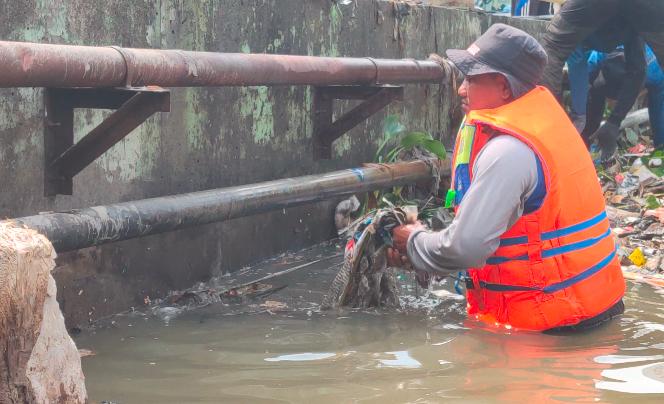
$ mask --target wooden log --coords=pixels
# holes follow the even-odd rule
[[[0,223],[0,403],[86,403],[87,397],[79,354],[74,343],[68,334],[56,298],[56,284],[50,273],[54,266],[55,252],[50,242],[36,231]]]

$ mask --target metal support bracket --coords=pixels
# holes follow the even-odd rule
[[[332,155],[332,143],[341,136],[382,109],[395,100],[403,100],[403,87],[395,86],[325,86],[314,88],[313,149],[314,159],[330,159]],[[364,100],[359,104],[333,122],[333,106],[334,100]]]
[[[156,112],[170,112],[170,91],[157,87],[152,87],[99,89],[91,88],[47,88],[44,95],[45,105],[44,140],[44,196],[72,195],[73,190],[72,178]],[[74,143],[74,112],[75,108],[100,109],[116,110],[76,143]]]

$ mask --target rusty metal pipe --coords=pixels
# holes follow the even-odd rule
[[[260,183],[135,201],[62,212],[50,213],[13,219],[11,221],[34,229],[45,235],[59,252],[67,251],[200,225],[227,220],[353,194],[432,179],[432,168],[434,164],[440,166],[439,162],[429,162],[417,161],[378,165]]]
[[[260,54],[198,52],[192,51],[61,45],[0,41],[0,87],[111,87],[155,85],[165,87],[291,85],[364,85],[440,82],[445,73],[439,64],[431,60],[348,58]]]

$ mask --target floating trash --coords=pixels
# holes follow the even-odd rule
[[[263,359],[268,362],[276,362],[289,361],[293,362],[302,361],[314,361],[328,359],[336,356],[336,353],[301,353],[297,354],[282,355],[275,357],[267,358]]]
[[[619,381],[620,382],[604,381],[597,381],[594,386],[599,389],[616,391],[618,392],[638,394],[664,394],[664,363],[661,362],[652,364],[629,368],[615,369],[608,369],[601,372],[602,376]]]
[[[418,361],[411,357],[408,351],[395,351],[393,352],[385,352],[385,354],[394,355],[395,359],[388,359],[390,360],[383,359],[379,360],[379,367],[402,368],[416,369],[422,367],[422,364]]]

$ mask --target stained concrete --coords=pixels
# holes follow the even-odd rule
[[[0,168],[3,184],[0,200],[0,217],[12,217],[242,184],[344,168],[371,161],[381,134],[381,122],[387,112],[399,114],[410,130],[427,130],[450,145],[454,131],[450,112],[451,98],[436,85],[408,85],[404,102],[395,103],[336,142],[332,161],[313,161],[311,150],[311,87],[173,89],[172,112],[154,116],[74,178],[74,196],[43,197],[43,102],[41,89],[0,89]],[[490,16],[466,10],[429,7],[395,7],[391,2],[372,0],[355,1],[349,5],[337,5],[331,0],[109,0],[92,2],[80,0],[21,1],[0,0],[0,39],[5,40],[215,51],[388,58],[423,58],[451,47],[465,47],[491,23]],[[333,236],[333,202],[325,203],[94,248],[61,255],[54,273],[59,286],[60,301],[69,326],[80,326],[107,314],[143,305],[146,298],[162,296],[168,289],[183,288],[216,273],[230,271],[284,250],[300,248]],[[107,112],[79,110],[74,118],[77,138],[99,123]],[[533,23],[528,29],[541,32],[542,23]]]

